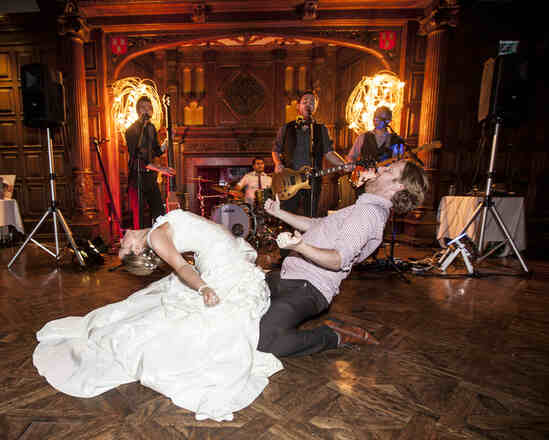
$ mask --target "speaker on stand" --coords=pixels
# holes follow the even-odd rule
[[[478,119],[480,123],[495,122],[490,155],[490,159],[484,195],[462,230],[454,240],[458,240],[476,219],[478,215],[482,213],[480,231],[477,249],[482,254],[484,247],[484,240],[488,212],[492,215],[505,238],[512,248],[524,272],[529,273],[527,265],[509,232],[492,199],[492,184],[495,177],[495,163],[499,137],[504,123],[512,126],[517,125],[526,114],[527,104],[527,97],[528,65],[526,60],[516,53],[500,55],[485,62],[483,71],[479,103]],[[447,252],[439,262],[440,266],[446,269],[451,254]],[[493,251],[488,251],[477,259],[478,263],[490,255]]]
[[[478,122],[488,121],[491,117],[503,119],[507,126],[514,126],[526,117],[528,92],[527,88],[528,72],[528,65],[526,60],[516,52],[488,59],[484,64],[481,85],[478,113]]]
[[[59,262],[61,255],[59,240],[58,221],[64,230],[70,244],[80,265],[85,266],[86,264],[76,244],[71,230],[62,213],[57,205],[56,194],[53,151],[51,128],[61,126],[65,123],[64,92],[61,78],[56,80],[47,65],[34,63],[21,66],[21,77],[23,108],[23,119],[24,125],[34,128],[46,128],[48,152],[50,200],[50,206],[25,240],[8,264],[9,269],[30,241],[53,257]],[[55,252],[37,241],[33,237],[51,213],[53,219]]]

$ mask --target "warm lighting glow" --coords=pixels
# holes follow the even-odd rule
[[[162,103],[158,94],[155,83],[151,80],[134,77],[129,77],[116,81],[113,85],[113,92],[114,100],[112,110],[116,128],[120,132],[124,133],[126,129],[138,119],[136,104],[140,97],[147,96],[151,101],[153,108],[153,114],[150,121],[158,128],[162,125],[163,119],[163,110]]]
[[[381,71],[373,77],[363,77],[354,89],[349,98],[346,105],[346,119],[349,125],[349,128],[359,135],[374,128],[373,121],[373,116],[376,109],[381,106],[386,106],[392,110],[393,114],[393,120],[397,120],[402,104],[403,90],[405,83],[400,81],[397,76],[390,72],[386,71]]]

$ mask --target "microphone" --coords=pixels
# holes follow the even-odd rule
[[[143,122],[144,123],[148,122],[151,118],[151,116],[147,113],[143,113],[141,117]]]

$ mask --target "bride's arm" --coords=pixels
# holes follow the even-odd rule
[[[188,264],[177,250],[173,243],[173,232],[170,224],[166,222],[151,232],[149,236],[149,242],[152,248],[159,257],[172,267],[181,280],[191,288],[200,292],[203,296],[204,302],[206,306],[213,306],[219,304],[219,299],[214,290],[209,287],[191,265]]]

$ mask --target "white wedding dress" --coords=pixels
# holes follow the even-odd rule
[[[197,419],[232,420],[233,413],[251,404],[268,384],[268,377],[283,368],[281,362],[273,355],[257,351],[260,318],[269,307],[270,299],[263,271],[255,265],[256,251],[241,238],[235,239],[225,227],[186,211],[176,210],[156,220],[154,228],[168,221],[174,232],[174,243],[179,252],[194,251],[196,269],[207,284],[212,287],[220,298],[220,305],[206,308],[201,296],[181,282],[173,273],[137,292],[122,301],[99,308],[82,317],[68,317],[47,323],[37,334],[39,342],[33,356],[34,365],[53,387],[69,395],[80,397],[94,397],[121,384],[138,381],[170,398],[174,404],[195,412]]]

